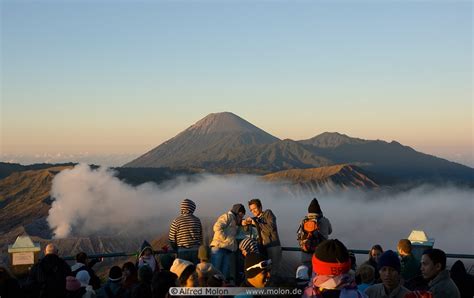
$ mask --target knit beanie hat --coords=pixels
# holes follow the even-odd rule
[[[242,252],[244,250],[248,253],[259,253],[258,244],[256,240],[252,238],[248,237],[245,237],[239,244],[239,248]]]
[[[310,204],[308,208],[308,213],[318,213],[318,214],[322,213],[318,200],[315,198],[314,197]]]
[[[393,268],[398,272],[400,273],[401,270],[401,266],[400,261],[398,256],[395,252],[391,250],[386,250],[380,257],[378,263],[378,270],[380,270],[385,266]]]
[[[109,280],[113,282],[120,281],[122,277],[122,272],[121,268],[117,266],[114,266],[110,268],[109,273]]]
[[[265,260],[264,256],[260,254],[256,253],[251,253],[246,256],[245,261],[245,277],[250,278],[254,277],[267,268],[256,268],[248,269],[251,267]]]
[[[199,247],[198,254],[198,259],[204,261],[209,261],[209,250],[208,246],[202,245]]]
[[[234,204],[232,208],[231,207],[231,212],[236,215],[240,212],[242,212],[244,215],[246,211],[245,212],[245,207],[241,204]]]
[[[180,206],[181,214],[193,214],[196,208],[196,204],[191,200],[189,199],[185,199],[181,202]]]
[[[89,285],[90,277],[89,273],[85,270],[80,270],[76,275],[76,279],[80,282],[81,286],[81,287],[85,287]]]
[[[313,255],[312,259],[312,263],[313,271],[319,275],[340,275],[348,272],[351,268],[351,263],[348,251],[344,244],[335,238],[334,240],[327,240],[318,245]]]
[[[178,278],[180,277],[183,272],[188,266],[192,266],[193,264],[194,263],[182,259],[176,258],[173,263],[170,269],[170,271],[176,274]]]
[[[72,292],[76,291],[81,287],[81,283],[75,278],[77,277],[71,276],[67,276],[66,279],[66,290]]]

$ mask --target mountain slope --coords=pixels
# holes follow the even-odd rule
[[[207,161],[215,161],[217,155],[243,145],[254,145],[269,144],[280,140],[232,113],[225,112],[221,113],[210,114],[176,136],[136,159],[124,165],[124,167],[188,167],[194,163],[201,164]]]
[[[384,141],[376,140],[365,140],[353,138],[336,133],[325,133],[308,140],[299,141],[300,144],[304,144],[314,154],[325,158],[337,164],[344,163],[348,163],[358,165],[371,172],[375,173],[381,183],[408,182],[413,180],[431,182],[442,181],[446,182],[447,180],[466,183],[473,184],[474,180],[474,169],[437,157],[419,152],[408,146],[404,146],[397,142],[393,141],[389,143]],[[329,147],[327,140],[336,140]]]
[[[370,189],[377,188],[380,186],[360,168],[352,165],[343,164],[341,165],[337,165],[317,168],[303,169],[296,169],[281,171],[263,176],[264,181],[276,182],[280,182],[286,185],[289,189],[291,193],[309,193],[330,192],[343,189]]]
[[[49,229],[46,220],[52,201],[49,195],[51,189],[53,177],[62,170],[68,168],[67,166],[62,166],[39,170],[32,170],[20,172],[16,172],[5,178],[0,180],[0,235],[16,228],[23,226],[28,233],[44,237],[50,236]]]

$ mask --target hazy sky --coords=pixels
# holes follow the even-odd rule
[[[29,1],[9,1],[1,0],[1,154],[36,153],[143,153],[175,135],[211,112],[231,111],[279,138],[305,139],[326,131],[335,131],[366,139],[396,140],[417,150],[474,165],[472,70],[472,22],[473,6],[471,1],[340,1]]]

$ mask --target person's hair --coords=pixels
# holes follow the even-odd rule
[[[445,252],[439,249],[433,248],[432,249],[428,249],[423,252],[423,255],[428,255],[428,256],[436,266],[437,263],[441,264],[441,270],[444,270],[446,267],[446,256]]]
[[[168,292],[170,288],[176,286],[176,281],[178,278],[175,274],[169,271],[156,271],[153,276],[152,281],[151,287],[152,291],[152,297],[155,298],[160,298],[165,297]]]
[[[362,283],[370,283],[374,280],[375,276],[375,270],[372,266],[368,265],[362,265],[357,269],[356,274],[356,275],[360,276]]]
[[[84,252],[79,252],[76,256],[76,261],[80,263],[86,264],[87,258],[87,254]]]
[[[248,202],[249,207],[250,205],[255,204],[260,210],[262,207],[262,205],[260,199],[256,198],[252,199],[249,201]]]
[[[372,258],[372,251],[375,250],[379,250],[382,254],[384,251],[381,246],[382,245],[376,244],[374,245],[373,245],[369,252],[369,257]]]
[[[178,282],[181,287],[185,286],[186,284],[187,279],[195,272],[196,266],[194,265],[190,265],[186,267],[181,274],[178,279]]]
[[[410,240],[406,239],[400,239],[397,246],[397,249],[407,254],[411,254],[412,250],[412,246]]]

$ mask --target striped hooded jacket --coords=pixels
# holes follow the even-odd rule
[[[176,250],[178,248],[188,248],[200,246],[202,242],[202,227],[200,219],[193,215],[196,208],[195,204],[192,200],[186,199],[181,202],[180,208],[181,210],[181,215],[174,219],[170,226],[169,237],[169,241],[172,248]]]

